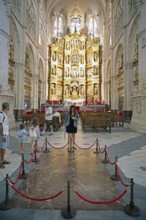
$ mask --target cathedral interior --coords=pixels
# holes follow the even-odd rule
[[[11,104],[12,108],[9,113],[11,121],[15,121],[13,111],[19,116],[23,110],[31,109],[35,110],[41,108],[42,104],[49,102],[53,105],[57,105],[61,104],[68,105],[72,103],[79,107],[93,105],[106,104],[110,110],[117,111],[123,111],[126,118],[130,118],[131,123],[131,127],[142,132],[146,131],[146,120],[145,116],[146,112],[146,63],[144,59],[146,54],[146,26],[144,20],[146,16],[146,3],[142,0],[95,0],[76,0],[72,1],[66,0],[27,0],[23,1],[17,0],[0,0],[1,13],[0,32],[0,102],[7,101]]]
[[[124,220],[146,220],[146,103],[146,0],[0,0],[0,113],[4,102],[9,102],[9,112],[5,109],[7,115],[5,123],[6,136],[0,129],[0,219],[10,220],[19,219],[23,220],[42,219],[61,220],[74,217],[74,220]],[[67,131],[64,120],[71,105],[75,105],[75,111],[70,109],[69,119],[73,126],[78,124],[73,134]],[[36,121],[38,132],[36,136],[30,138],[30,133],[32,119]],[[17,131],[23,127],[26,129],[24,144],[19,138]],[[49,115],[45,109],[50,103],[53,110],[51,114],[52,120],[45,117]],[[8,149],[4,148],[7,144],[4,135],[10,139]],[[0,125],[3,125],[2,117],[0,117]]]

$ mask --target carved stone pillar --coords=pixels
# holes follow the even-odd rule
[[[0,1],[0,13],[1,17],[0,22],[0,42],[3,42],[1,43],[0,44],[0,110],[1,108],[2,103],[7,101],[10,105],[10,109],[8,113],[10,124],[10,125],[13,124],[14,120],[13,109],[14,111],[14,95],[9,87],[8,82],[8,62],[9,56],[8,58],[9,42],[9,18],[10,6],[11,6],[9,1]]]

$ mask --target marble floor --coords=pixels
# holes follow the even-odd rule
[[[68,192],[68,182],[70,186],[70,205],[79,212],[74,219],[120,219],[146,219],[146,207],[144,203],[146,200],[146,135],[138,133],[130,129],[129,124],[125,124],[124,129],[118,125],[112,128],[112,132],[109,133],[101,129],[97,134],[93,129],[89,129],[85,134],[82,129],[80,124],[75,139],[77,150],[73,153],[68,153],[65,146],[67,143],[67,137],[62,127],[50,137],[47,133],[39,139],[39,148],[41,149],[47,139],[47,149],[49,149],[49,153],[36,153],[39,159],[38,163],[25,164],[25,172],[29,174],[28,178],[24,180],[19,180],[15,187],[21,192],[33,198],[47,198],[61,191],[61,195],[47,201],[32,201],[23,197],[17,193],[10,186],[10,197],[13,202],[11,209],[7,211],[0,211],[0,217],[7,219],[5,220],[18,219],[20,211],[23,216],[27,213],[32,213],[31,217],[36,217],[40,216],[41,211],[44,210],[43,215],[45,219],[54,219],[58,220],[64,218],[57,212],[67,206]],[[96,144],[92,145],[98,138],[99,146],[102,152],[106,144],[108,154],[110,161],[114,162],[117,155],[119,171],[122,179],[126,184],[134,177],[135,203],[141,211],[141,215],[137,217],[132,217],[128,215],[123,211],[125,204],[129,204],[130,198],[130,189],[123,197],[123,198],[112,204],[104,204],[100,205],[88,203],[82,199],[75,193],[75,189],[83,197],[91,201],[110,201],[118,197],[126,189],[120,181],[113,181],[110,177],[115,171],[115,165],[101,163],[105,156],[105,153],[94,153]],[[18,140],[16,134],[16,129],[11,130],[11,147],[7,150],[6,159],[10,161],[11,165],[6,165],[6,169],[0,170],[0,203],[5,199],[5,177],[8,173],[13,181],[17,178],[21,161],[21,155]],[[26,144],[25,160],[30,160],[30,146]],[[96,213],[96,218],[92,217]],[[50,210],[49,215],[47,210]]]

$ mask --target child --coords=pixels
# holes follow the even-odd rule
[[[22,153],[24,153],[25,149],[25,145],[28,134],[28,133],[24,127],[24,124],[20,124],[20,129],[21,130],[17,131],[17,135],[19,139],[20,145],[21,154]]]
[[[31,153],[32,155],[35,149],[35,145],[37,148],[37,142],[40,137],[40,129],[38,125],[38,122],[36,118],[35,118],[33,119],[32,119],[31,123],[31,127],[29,128],[29,132],[31,139]]]

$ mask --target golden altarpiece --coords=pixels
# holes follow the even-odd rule
[[[83,34],[77,34],[76,32],[70,35],[67,35],[62,39],[55,40],[50,46],[49,55],[49,77],[48,82],[49,88],[48,99],[51,101],[63,101],[80,103],[81,104],[93,101],[101,101],[101,47],[98,38],[89,39]]]

